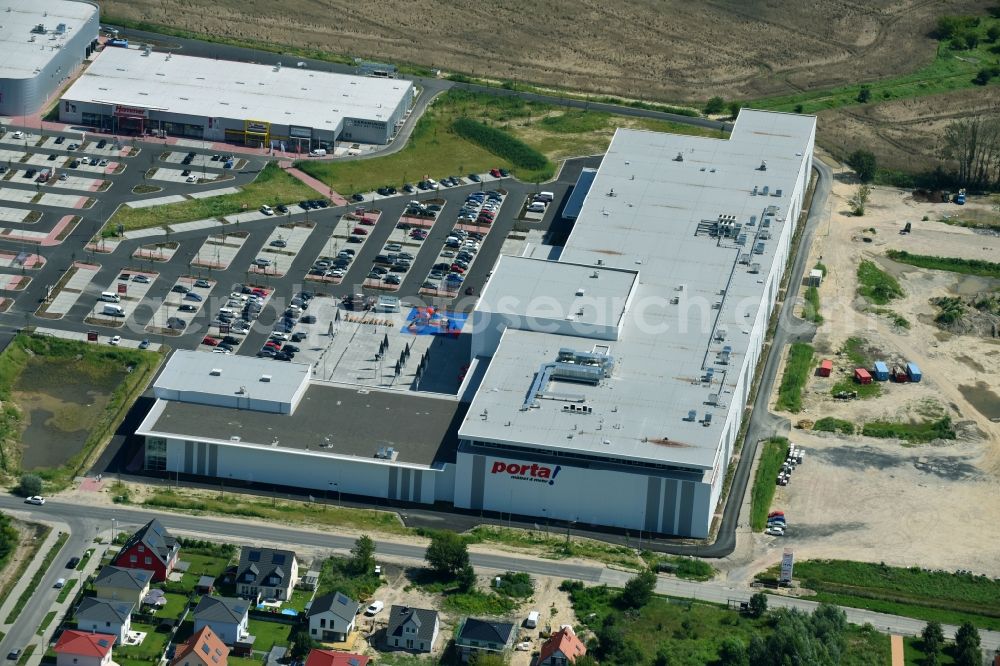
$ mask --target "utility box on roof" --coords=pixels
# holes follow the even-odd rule
[[[873,373],[874,379],[880,381],[887,381],[889,378],[889,369],[886,363],[881,361],[876,361],[874,364]]]
[[[908,376],[910,381],[915,382],[919,382],[922,378],[922,374],[920,370],[917,365],[911,362],[906,364],[906,368]]]

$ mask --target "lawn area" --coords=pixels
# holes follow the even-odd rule
[[[523,601],[511,597],[499,595],[492,592],[486,592],[475,590],[470,592],[445,594],[442,604],[444,610],[457,614],[479,616],[504,616],[509,615],[522,605]]]
[[[158,618],[174,618],[179,619],[183,613],[189,599],[184,595],[170,592],[165,593],[167,603],[155,613]]]
[[[605,151],[617,127],[622,126],[659,131],[712,136],[720,136],[718,131],[663,121],[633,118],[592,111],[568,110],[550,104],[526,101],[520,98],[452,90],[435,99],[417,123],[406,146],[400,151],[388,156],[347,162],[327,161],[301,161],[297,166],[342,194],[373,190],[384,185],[400,186],[404,183],[420,181],[426,173],[434,178],[450,175],[463,176],[472,172],[485,172],[494,167],[511,169],[514,176],[525,182],[548,179],[552,175],[553,165],[534,171],[518,169],[509,162],[462,138],[453,131],[452,124],[457,118],[469,118],[505,131],[542,153],[552,162],[568,157],[601,153]]]
[[[904,658],[906,666],[926,666],[926,655],[923,649],[923,643],[920,637],[912,637],[906,636],[904,639]],[[939,653],[937,662],[938,666],[948,666],[955,663],[950,649],[946,649]]]
[[[898,262],[922,268],[995,278],[1000,278],[1000,263],[979,260],[911,254],[905,251],[888,250],[886,254],[891,259]]]
[[[779,409],[797,413],[801,410],[801,401],[802,391],[808,379],[809,373],[813,366],[814,350],[812,346],[806,343],[793,343],[790,348],[784,369],[776,406]]]
[[[250,618],[249,623],[248,630],[250,634],[256,637],[254,644],[254,651],[268,652],[273,645],[281,645],[285,646],[289,645],[289,636],[293,625],[284,624],[256,619]]]
[[[913,568],[894,567],[881,564],[836,560],[806,560],[795,564],[795,576],[804,588],[816,591],[818,595],[812,599],[910,617],[928,621],[935,620],[945,623],[960,624],[967,619],[982,629],[1000,630],[1000,580]],[[777,577],[777,566],[763,575]]]
[[[64,585],[60,590],[57,596],[57,603],[64,603],[70,596],[77,583],[80,582],[75,578],[71,578],[66,581]]]
[[[789,447],[788,439],[781,437],[772,437],[764,442],[757,468],[751,495],[751,523],[752,529],[759,532],[765,530],[767,518],[776,488],[776,478],[787,455]]]
[[[253,211],[265,203],[274,206],[280,203],[295,202],[304,199],[311,199],[317,196],[317,192],[285,172],[272,162],[266,165],[254,181],[243,187],[242,192],[200,199],[193,199],[178,203],[140,208],[121,206],[102,231],[105,236],[113,236],[120,223],[126,231],[190,221],[227,216],[247,210]]]
[[[366,601],[382,583],[381,578],[372,573],[359,576],[349,569],[349,559],[334,556],[324,560],[320,572],[320,576],[316,592],[317,596],[339,591],[357,601]]]
[[[137,646],[116,646],[114,650],[115,661],[123,665],[128,662],[145,662],[147,666],[158,661],[166,646],[169,634],[156,632],[155,626],[141,623],[132,623],[132,631],[146,632],[146,636],[141,644]]]
[[[7,617],[5,622],[9,624],[13,623],[17,618],[19,614],[40,584],[41,580],[57,555],[70,536],[66,533],[60,533],[56,541],[47,553],[44,559],[29,583],[15,603]]]
[[[240,657],[235,657],[231,655],[227,657],[227,662],[228,666],[261,666],[263,659],[255,659]]]
[[[283,604],[283,608],[291,608],[300,612],[304,612],[306,604],[313,599],[314,591],[306,590],[294,589],[290,600]]]
[[[872,261],[862,260],[857,270],[858,288],[858,293],[873,303],[880,305],[884,305],[896,298],[900,298],[905,294],[895,277],[880,269]]]
[[[635,569],[641,568],[642,563],[635,553],[635,549],[571,536],[568,542],[565,533],[561,533],[508,528],[497,526],[477,526],[464,535],[470,543],[496,543],[540,553],[542,557],[554,559],[565,559],[571,557],[579,557],[596,560],[606,564]]]

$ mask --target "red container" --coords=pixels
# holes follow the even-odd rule
[[[870,373],[866,369],[862,368],[856,368],[854,374],[854,378],[858,383],[863,384],[869,384],[873,382],[872,377]]]
[[[831,375],[832,367],[832,361],[828,359],[824,359],[821,363],[819,369],[819,376],[825,377],[829,377]]]

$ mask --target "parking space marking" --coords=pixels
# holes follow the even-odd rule
[[[131,240],[161,235],[166,235],[166,230],[161,227],[149,227],[151,228],[127,231],[121,236],[125,240]]]
[[[49,318],[60,318],[69,312],[101,268],[100,265],[75,262],[69,271],[70,275],[61,286],[57,285],[55,293],[51,294],[49,302],[42,304],[36,312],[37,315]]]
[[[66,331],[48,327],[36,326],[34,329],[35,333],[43,335],[71,340],[88,342],[87,333],[83,332]],[[124,348],[139,348],[140,342],[132,340],[123,337],[117,345]],[[150,351],[158,351],[161,344],[148,341],[145,341],[149,343],[146,348]],[[109,341],[111,336],[108,336]]]
[[[145,330],[150,332],[171,335],[182,335],[187,329],[188,324],[198,316],[206,305],[215,282],[208,279],[209,288],[197,288],[193,285],[198,278],[191,276],[180,276],[172,286],[158,308],[145,326]],[[183,294],[173,290],[179,287],[183,287],[201,297],[201,302],[185,298],[187,291]],[[181,306],[185,306],[186,310],[180,310]]]
[[[208,168],[220,170],[235,170],[241,168],[248,161],[236,155],[233,166],[229,169],[225,169],[225,162],[221,159],[217,160],[213,160],[211,155],[196,153],[191,159],[189,164],[183,166],[183,161],[187,156],[186,152],[171,151],[163,160],[165,163],[182,165],[183,168]],[[201,148],[204,146],[191,146]]]
[[[179,170],[160,167],[155,169],[154,173],[147,177],[154,180],[178,183],[187,183],[190,177],[195,177],[197,183],[208,183],[222,178],[222,174],[200,172],[195,170],[189,169]],[[186,170],[188,174],[184,175]]]
[[[272,216],[268,216],[258,210],[255,210],[224,217],[223,219],[228,223],[247,222],[263,219]]]
[[[58,155],[53,159],[49,159],[51,155],[42,153],[33,153],[21,164],[28,164],[34,166],[59,168],[63,167],[67,160],[65,156]]]
[[[175,233],[193,231],[223,226],[222,222],[214,218],[208,218],[204,219],[188,222],[169,225],[170,230]]]
[[[144,299],[147,293],[151,289],[159,274],[154,272],[122,270],[104,291],[118,295],[120,299],[118,302],[104,301],[99,295],[93,307],[84,320],[87,324],[109,327],[118,328],[123,326],[127,319],[133,316],[135,309]],[[143,276],[150,281],[147,283],[132,281],[137,274]],[[127,291],[123,293],[119,291],[119,285],[124,285]],[[114,314],[111,310],[118,310]]]
[[[151,261],[169,262],[173,257],[178,248],[178,243],[174,242],[168,243],[155,243],[140,246],[133,251],[132,256],[138,259],[143,259]]]
[[[119,162],[110,161],[107,165],[103,166],[96,164],[80,164],[74,169],[82,172],[86,172],[102,174],[111,174],[115,172],[119,164]]]
[[[177,194],[153,198],[126,202],[126,205],[132,208],[142,208],[181,202],[187,199],[183,196]]]
[[[229,194],[237,194],[242,190],[237,187],[226,187],[212,190],[201,190],[192,192],[188,194],[191,198],[200,199]]]
[[[15,163],[19,163],[24,158],[27,153],[23,151],[13,150],[6,148],[0,148],[0,162],[4,162],[11,166]]]
[[[213,318],[209,326],[208,335],[200,341],[196,349],[200,351],[212,352],[219,342],[225,340],[226,336],[233,338],[227,344],[233,348],[233,353],[237,353],[245,342],[250,323],[256,321],[258,315],[244,309],[250,298],[250,294],[231,292],[228,299],[224,302],[226,307],[240,310],[240,317],[249,317],[249,319],[240,319],[226,324],[222,322],[219,315]],[[252,287],[255,291],[254,293],[262,299],[258,313],[268,306],[274,294],[274,290],[258,287]],[[204,341],[209,337],[213,338],[216,344],[209,344]],[[242,326],[237,322],[244,322]],[[235,305],[238,300],[239,305]]]
[[[42,194],[37,203],[41,205],[70,208],[82,208],[86,203],[88,198],[75,195],[68,195],[49,193]]]
[[[315,229],[315,223],[300,222],[276,227],[270,234],[261,251],[263,253],[274,254],[288,258],[289,266],[295,258]],[[284,243],[286,247],[279,247],[274,243]]]
[[[235,234],[215,235],[208,236],[199,249],[194,260],[191,265],[223,270],[227,270],[236,256],[248,239],[249,234],[245,232],[239,232]]]
[[[78,176],[70,175],[64,171],[48,182],[46,186],[55,188],[70,189],[88,191],[98,191],[106,181],[102,179],[89,178]]]
[[[19,275],[0,275],[0,290],[11,291],[20,291],[26,288],[32,277]],[[2,306],[3,302],[0,302],[0,306]]]

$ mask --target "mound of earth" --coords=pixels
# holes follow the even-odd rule
[[[1000,296],[995,293],[983,292],[969,298],[953,297],[932,298],[930,302],[940,310],[933,321],[942,329],[955,334],[991,338],[1000,338]]]

